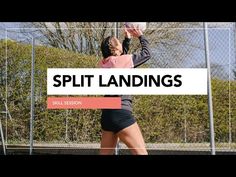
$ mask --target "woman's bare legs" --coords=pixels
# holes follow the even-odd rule
[[[106,131],[102,130],[101,146],[100,151],[100,155],[113,155],[114,151],[115,148],[118,140],[118,136],[112,132],[108,131]]]
[[[145,147],[145,143],[141,132],[139,127],[137,123],[135,123],[130,126],[124,129],[117,133],[117,135],[123,143],[125,143],[130,149],[132,154],[137,155],[146,155],[148,154],[146,149]]]

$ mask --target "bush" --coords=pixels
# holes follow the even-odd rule
[[[88,56],[60,49],[37,46],[35,56],[36,56],[35,89],[35,99],[36,103],[35,110],[34,139],[37,141],[58,141],[89,142],[100,142],[101,127],[99,122],[101,110],[46,110],[46,103],[47,96],[46,89],[46,74],[47,68],[63,67],[84,68],[93,68],[97,66],[98,58],[94,56]],[[133,105],[134,115],[140,126],[146,142],[152,143],[157,142],[169,143],[173,142],[209,142],[209,128],[208,103],[207,96],[133,96]],[[7,44],[8,56],[8,105],[13,121],[8,121],[7,130],[8,128],[8,140],[19,141],[27,141],[29,137],[30,101],[31,53],[31,46],[17,43],[9,40]],[[229,114],[231,115],[232,133],[232,138],[235,143],[236,139],[236,81],[230,82],[231,91],[229,95],[229,82],[220,80],[212,80],[214,114],[216,138],[217,142],[227,142],[229,134]],[[5,44],[2,40],[0,43],[0,64],[2,71],[5,64]],[[3,94],[5,90],[4,83],[0,86],[0,90]],[[66,134],[67,129],[67,140],[65,139]],[[232,108],[229,113],[229,106]],[[66,120],[68,126],[66,130]],[[1,110],[3,108],[1,101]],[[229,97],[230,95],[230,106],[229,103]]]

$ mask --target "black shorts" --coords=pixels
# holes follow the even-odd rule
[[[117,133],[127,127],[135,123],[136,121],[132,114],[132,112],[128,110],[122,109],[105,109],[103,110],[102,111],[101,122],[101,126],[104,131],[111,131],[115,133]]]

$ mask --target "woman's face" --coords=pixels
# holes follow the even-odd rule
[[[111,40],[111,44],[114,51],[117,56],[118,54],[118,56],[122,54],[123,52],[122,45],[119,40],[115,37],[114,36]]]

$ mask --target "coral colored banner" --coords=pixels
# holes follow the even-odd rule
[[[47,108],[50,109],[121,109],[121,98],[119,97],[48,97],[47,100]]]

